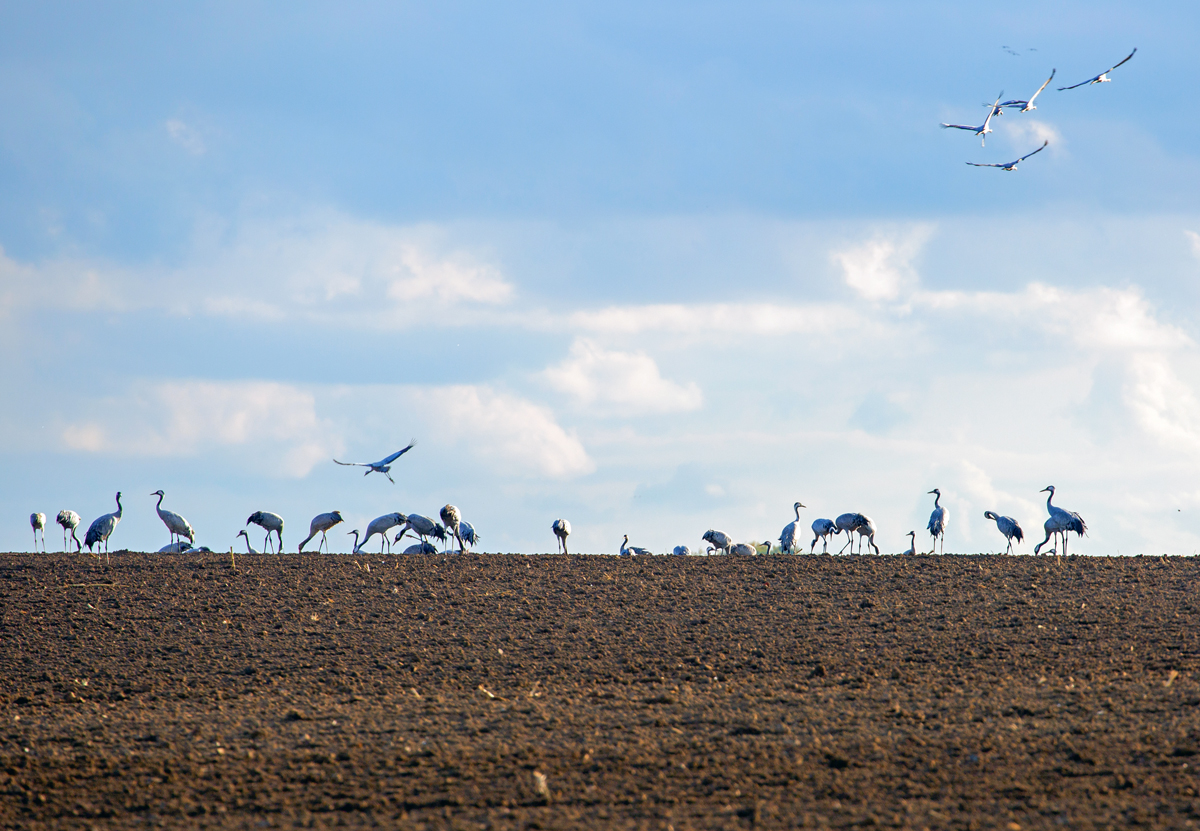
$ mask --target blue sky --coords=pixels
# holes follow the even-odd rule
[[[709,526],[748,540],[777,535],[799,499],[804,521],[859,510],[876,518],[883,550],[902,551],[907,530],[924,528],[936,486],[952,510],[947,550],[992,551],[1003,541],[981,512],[1013,514],[1040,540],[1042,486],[1057,484],[1060,502],[1090,520],[1086,553],[1190,553],[1200,547],[1200,351],[1200,174],[1186,80],[1195,74],[1199,12],[1187,4],[1027,4],[982,12],[955,4],[408,4],[320,6],[11,3],[0,31],[0,369],[13,403],[3,413],[0,549],[28,548],[27,513],[72,508],[91,521],[125,491],[127,515],[113,543],[153,549],[167,541],[147,493],[161,487],[212,548],[224,548],[254,509],[283,513],[293,544],[315,513],[340,508],[353,528],[388,510],[433,514],[449,500],[480,528],[489,551],[552,551],[551,520],[569,517],[579,551],[615,551],[623,533],[655,550],[698,543]],[[938,122],[980,122],[996,93],[1025,98],[1057,69],[1035,112],[998,117],[986,143]],[[332,454],[375,459],[417,437],[418,448],[399,462],[397,486],[331,465]],[[1049,148],[1010,174],[963,163],[1009,161],[1049,140]],[[1056,92],[1113,64],[1139,47],[1108,84]]]

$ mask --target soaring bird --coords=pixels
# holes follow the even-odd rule
[[[911,531],[906,535],[910,536],[910,544],[909,549],[902,553],[906,556],[915,556],[916,553],[915,548],[915,531]]]
[[[675,556],[688,556],[692,553],[688,546],[684,545],[679,545],[674,547],[672,554]]]
[[[794,508],[796,519],[785,526],[779,538],[780,547],[783,553],[796,553],[800,517],[799,512],[800,508],[805,507],[802,503],[796,502]]]
[[[628,535],[626,534],[619,551],[619,556],[623,557],[638,556],[649,556],[653,553],[644,548],[633,546],[628,546]]]
[[[717,551],[722,551],[728,555],[733,544],[732,538],[724,532],[719,530],[709,529],[702,537],[703,540],[710,543]]]
[[[563,554],[568,554],[567,547],[567,538],[571,532],[571,526],[569,521],[560,518],[555,520],[552,524],[552,531],[556,537],[556,541],[561,547]]]
[[[464,520],[460,520],[459,527],[459,538],[465,545],[468,551],[477,544],[481,536],[474,528],[470,522]]]
[[[411,449],[415,446],[415,440],[412,440],[408,446],[376,462],[366,463],[346,463],[333,459],[334,462],[343,466],[363,466],[369,469],[364,473],[364,477],[372,472],[376,472],[383,473],[393,484],[395,483],[389,473],[392,462]]]
[[[171,535],[172,542],[176,542],[178,538],[187,538],[190,543],[194,543],[195,537],[194,531],[186,519],[176,513],[162,509],[161,504],[166,493],[160,489],[150,495],[159,497],[156,507],[157,514],[167,527]]]
[[[405,524],[408,520],[407,516],[399,512],[393,512],[373,519],[366,528],[366,533],[361,542],[356,541],[354,553],[358,552],[374,535],[378,534],[382,536],[381,551],[382,555],[385,546],[390,550],[392,540],[387,533],[391,528]]]
[[[33,552],[37,553],[38,536],[38,532],[41,531],[42,554],[46,551],[45,547],[44,532],[46,520],[46,515],[41,512],[37,512],[30,515],[30,521],[33,531],[35,547]]]
[[[1046,523],[1048,541],[1050,533],[1061,534],[1063,541],[1063,555],[1067,555],[1068,532],[1075,531],[1078,536],[1083,536],[1087,529],[1086,524],[1078,513],[1070,512],[1053,505],[1052,501],[1056,488],[1052,485],[1045,488],[1040,492],[1048,492],[1047,503],[1047,510],[1054,527],[1052,532],[1050,528],[1050,523]],[[1036,554],[1046,541],[1034,548]]]
[[[860,554],[863,537],[867,538],[869,544],[878,555],[879,550],[874,541],[876,530],[873,520],[861,513],[847,513],[838,516],[835,522],[838,529],[846,532],[848,540],[839,553],[845,550],[847,546],[851,546],[851,554],[855,553],[853,547],[853,533],[859,533],[859,552]]]
[[[248,519],[246,524],[256,524],[268,532],[264,541],[264,551],[266,551],[270,542],[270,536],[272,532],[276,533],[278,538],[278,547],[276,553],[282,554],[282,532],[284,525],[284,521],[282,517],[274,513],[262,511],[255,511]]]
[[[1037,109],[1033,102],[1053,79],[1056,73],[1056,69],[1052,69],[1052,74],[1034,94],[1027,100],[1010,100],[999,103],[1001,108],[1007,107],[1011,108],[1020,107],[1022,108],[1018,111],[1023,113]]]
[[[339,511],[335,511],[319,514],[310,521],[310,534],[299,543],[298,551],[302,553],[304,545],[319,533],[322,537],[321,545],[325,545],[328,552],[326,532],[333,527],[342,522],[343,518]],[[320,544],[318,550],[320,553]]]
[[[1047,139],[1041,147],[1009,163],[976,163],[966,162],[969,166],[991,167],[998,168],[1007,171],[1012,172],[1016,170],[1016,166],[1022,161],[1042,151],[1049,144]]]
[[[941,542],[942,554],[944,554],[944,535],[948,519],[948,512],[946,508],[940,506],[940,490],[936,488],[927,493],[935,495],[935,507],[931,514],[927,528],[933,539],[933,548],[937,550],[939,539]]]
[[[84,545],[91,551],[102,542],[105,550],[106,560],[108,560],[108,540],[122,518],[123,509],[121,503],[121,492],[116,493],[117,511],[103,515],[92,522],[85,535]]]
[[[1138,48],[1134,48],[1132,52],[1122,60],[1107,70],[1092,78],[1074,85],[1057,89],[1061,91],[1072,89],[1086,85],[1111,82],[1112,79],[1107,77],[1108,73],[1114,70],[1132,58]]]
[[[829,553],[827,548],[829,537],[836,535],[842,531],[834,521],[826,518],[818,518],[812,523],[811,528],[814,534],[814,538],[810,547],[810,554],[814,553],[816,541],[820,538],[823,542],[823,554]]]
[[[458,542],[460,547],[460,553],[464,553],[464,545],[459,533],[459,528],[461,520],[461,515],[459,509],[450,503],[441,508],[439,514],[445,528],[449,531]]]
[[[237,536],[245,538],[248,554],[256,554],[260,553],[253,548],[250,542],[247,532],[243,529],[238,532]]]
[[[81,521],[81,517],[74,511],[64,509],[59,511],[55,521],[63,528],[64,534],[64,551],[67,551],[67,538],[68,532],[76,545],[76,550],[82,551],[82,546],[75,533],[76,528],[78,527]]]
[[[974,126],[943,123],[940,125],[944,128],[954,128],[972,131],[976,135],[981,137],[981,146],[985,146],[986,135],[992,131],[989,125],[991,120],[995,114],[1003,93],[1001,93],[989,110],[989,112],[983,124],[979,126]]]
[[[996,524],[999,531],[1006,537],[1008,544],[1006,553],[1013,554],[1013,541],[1023,542],[1023,532],[1017,521],[1011,517],[999,515],[991,511],[985,511],[984,515],[986,519],[993,520]]]

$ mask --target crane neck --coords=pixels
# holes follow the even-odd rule
[[[156,510],[161,511],[161,504],[165,496],[165,494],[158,495],[158,500],[156,506]]]
[[[119,518],[121,517],[123,510],[121,503],[121,498],[119,492],[116,498],[118,509],[115,513],[115,516]]]
[[[800,507],[794,506],[794,509],[796,517],[796,521],[799,522],[800,519],[799,508]]]
[[[1053,514],[1054,510],[1054,506],[1052,504],[1052,499],[1055,491],[1051,490],[1048,495],[1047,500],[1047,507],[1048,513]]]
[[[935,509],[939,508],[940,506],[940,493],[935,493]]]

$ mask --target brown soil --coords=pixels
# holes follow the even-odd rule
[[[642,558],[472,555],[446,558],[283,556],[147,555],[121,552],[105,567],[68,555],[0,555],[0,826],[17,828],[382,826],[392,828],[717,828],[853,826],[956,828],[1186,827],[1200,820],[1200,665],[1198,559],[900,558]]]

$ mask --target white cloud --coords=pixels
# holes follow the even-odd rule
[[[404,302],[432,298],[448,304],[464,301],[488,304],[504,304],[512,298],[513,288],[493,266],[478,263],[460,252],[442,260],[433,258],[413,245],[402,245],[398,253],[399,263],[393,270],[402,276],[390,282],[386,291],[389,297]]]
[[[1039,120],[1026,118],[1017,118],[1011,120],[1005,119],[1004,127],[1012,145],[1017,148],[1018,155],[1022,155],[1035,149],[1045,142],[1050,142],[1045,152],[1064,152],[1066,145],[1060,132],[1052,126]],[[1028,149],[1021,150],[1021,146]]]
[[[663,378],[654,360],[646,354],[608,350],[585,338],[577,338],[572,345],[568,358],[561,363],[546,369],[542,374],[552,387],[570,396],[579,407],[627,416],[697,410],[702,405],[702,392],[694,382],[682,385]]]
[[[877,234],[874,238],[852,247],[835,251],[831,255],[831,259],[842,268],[844,282],[864,299],[874,302],[896,300],[905,292],[916,286],[919,277],[911,264],[933,233],[933,226],[919,225],[903,233]]]
[[[1200,234],[1189,230],[1185,230],[1184,233],[1191,245],[1192,253],[1198,258],[1200,258]]]
[[[566,323],[569,329],[586,331],[595,336],[614,336],[633,335],[651,332],[674,335],[686,335],[717,341],[737,342],[745,335],[778,335],[799,333],[824,334],[862,324],[863,317],[857,310],[834,304],[726,304],[662,304],[611,306],[596,310],[578,311],[570,314]],[[542,328],[559,328],[557,324],[547,324],[545,314],[530,320],[528,324]]]
[[[1193,454],[1200,452],[1200,398],[1194,383],[1190,385],[1179,376],[1164,355],[1142,354],[1131,357],[1129,364],[1129,378],[1125,390],[1125,400],[1140,427],[1165,447]],[[1192,360],[1192,378],[1196,378],[1197,362]]]
[[[165,128],[170,138],[191,155],[204,155],[207,149],[202,137],[197,129],[179,119],[170,119],[165,124]]]
[[[414,408],[422,413],[436,442],[449,446],[465,446],[470,453],[500,471],[561,479],[592,472],[595,466],[576,434],[561,427],[550,409],[514,395],[497,391],[487,386],[455,385],[455,386],[415,388],[410,392]]]

